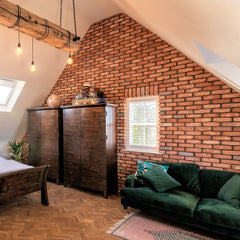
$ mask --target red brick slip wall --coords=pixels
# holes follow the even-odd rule
[[[240,94],[235,91],[163,40],[124,14],[119,14],[103,20],[91,26],[81,42],[81,50],[74,57],[74,64],[65,68],[50,94],[60,94],[63,99],[63,105],[70,105],[82,86],[83,82],[89,82],[93,87],[98,87],[105,92],[108,101],[119,105],[117,116],[117,152],[119,188],[123,187],[126,176],[136,171],[136,160],[187,162],[199,164],[203,168],[219,169],[240,172]],[[152,95],[160,95],[160,149],[164,155],[124,151],[124,109],[125,99],[129,97],[151,96]]]

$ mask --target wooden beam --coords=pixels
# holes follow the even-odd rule
[[[78,51],[80,48],[80,41],[72,41],[75,35],[66,30],[61,27],[38,16],[22,8],[17,5],[13,4],[6,0],[0,0],[0,24],[12,29],[18,30],[18,22],[20,27],[20,32],[24,33],[40,41],[42,41],[61,49],[66,50],[64,51],[69,51],[69,33],[70,35],[70,47],[72,52]]]

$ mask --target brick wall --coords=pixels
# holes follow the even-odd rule
[[[81,50],[74,57],[74,64],[65,68],[50,94],[60,94],[63,99],[63,105],[69,105],[82,86],[83,82],[89,82],[93,86],[98,87],[105,92],[108,101],[119,105],[117,116],[117,147],[119,187],[123,186],[126,176],[136,170],[136,160],[169,161],[195,163],[205,168],[230,170],[240,172],[240,94],[235,91],[164,41],[129,17],[123,14],[119,14],[91,25],[81,42]],[[160,95],[160,148],[164,155],[122,151],[124,147],[124,107],[125,99],[129,97],[149,96]]]

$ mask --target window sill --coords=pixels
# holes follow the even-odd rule
[[[160,152],[149,151],[143,150],[129,149],[121,149],[121,151],[126,152],[136,152],[145,153],[156,154],[161,155],[164,153]]]

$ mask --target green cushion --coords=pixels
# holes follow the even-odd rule
[[[218,170],[207,169],[203,169],[201,170],[200,171],[199,177],[200,181],[201,189],[200,197],[207,198],[217,198],[218,193],[221,188],[235,173],[231,172],[224,171]]]
[[[202,198],[199,202],[195,211],[194,215],[195,219],[205,223],[214,224],[225,228],[229,228],[239,230],[240,228],[240,209],[237,209],[233,207],[227,203],[223,201],[218,199],[208,198]]]
[[[235,174],[222,186],[218,194],[217,198],[226,202],[235,208],[240,208],[240,175],[236,174]]]
[[[199,200],[199,197],[190,193],[175,189],[167,190],[169,191],[159,193],[154,191],[149,187],[145,187],[133,188],[126,187],[121,190],[121,195],[126,199],[137,203],[144,206],[144,205],[156,208],[157,209],[166,211],[170,213],[179,214],[184,216],[193,217],[196,206]]]
[[[200,168],[199,166],[195,164],[185,163],[178,163],[166,162],[162,162],[159,164],[169,166],[168,173],[168,174],[181,184],[181,185],[180,189],[184,191],[185,191],[198,195],[200,194],[200,190],[199,175]]]
[[[181,186],[181,184],[175,180],[169,175],[167,174],[161,166],[156,165],[156,166],[153,167],[148,171],[137,177],[148,183],[151,188],[152,186],[152,189],[158,192],[163,192],[167,190]]]
[[[129,175],[126,179],[125,183],[125,187],[134,187],[134,180],[135,182],[134,177],[136,175],[131,174],[133,175]]]

